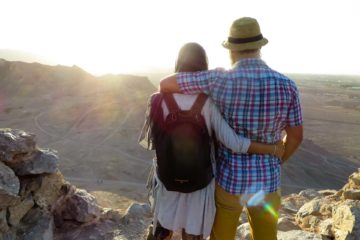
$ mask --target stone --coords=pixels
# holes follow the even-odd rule
[[[73,194],[69,196],[64,198],[62,202],[57,205],[58,217],[62,217],[65,220],[73,220],[84,223],[92,221],[100,218],[101,214],[101,207],[96,203],[96,199],[90,194],[86,191],[81,189],[76,189]]]
[[[251,234],[250,224],[248,222],[243,224],[239,225],[236,232],[236,239],[246,240],[250,240],[252,239]]]
[[[9,219],[8,221],[11,226],[17,226],[22,218],[34,205],[34,202],[31,196],[28,197],[15,206],[11,207],[10,206],[8,210],[9,212]]]
[[[301,193],[300,191],[298,195],[301,196],[302,196],[308,199],[309,200],[314,199],[316,197],[320,196],[320,193],[317,191],[313,189],[304,189],[306,190],[302,190]]]
[[[333,219],[331,218],[327,219],[326,219],[319,224],[318,228],[318,233],[329,238],[333,238],[334,236],[332,229],[333,223]]]
[[[142,219],[145,217],[149,218],[150,217],[152,216],[151,209],[149,205],[150,204],[146,204],[134,203],[133,204],[129,206],[125,213],[124,218],[123,216],[123,221],[127,223],[133,219]]]
[[[360,201],[352,200],[347,200],[333,209],[333,229],[336,240],[345,240],[360,239]]]
[[[283,232],[294,230],[300,230],[300,228],[299,226],[295,224],[294,220],[295,219],[289,216],[282,216],[284,217],[280,217],[278,221],[278,230],[281,231],[285,231]]]
[[[35,151],[25,159],[18,161],[13,161],[9,163],[9,166],[15,171],[16,175],[20,176],[29,175],[49,173],[55,173],[58,167],[58,161],[59,161],[56,150],[46,149],[39,149]]]
[[[351,182],[354,184],[352,185],[359,186],[360,188],[360,169],[359,167],[358,172],[355,172],[349,176],[349,182]]]
[[[53,217],[49,212],[45,212],[38,208],[36,208],[29,211],[24,217],[23,221],[21,222],[25,225],[17,231],[17,235],[18,239],[27,240],[54,240],[54,228]]]
[[[19,177],[20,183],[20,190],[19,195],[23,198],[25,198],[30,195],[34,195],[35,192],[39,190],[42,184],[42,181],[44,176],[42,175],[30,175],[26,176],[23,176]]]
[[[298,212],[298,211],[303,205],[309,201],[309,199],[303,196],[300,196],[296,194],[292,194],[288,196],[282,198],[281,202],[281,206],[280,210],[281,212],[294,213]]]
[[[35,139],[35,135],[27,133],[21,130],[5,128],[0,128],[0,161],[6,162],[10,162],[12,161],[21,159],[29,153],[33,152],[36,148],[36,144],[34,140]]]
[[[0,240],[16,240],[17,238],[15,233],[11,232],[5,232],[7,233],[3,232],[0,232]]]
[[[321,219],[331,217],[333,205],[335,204],[334,199],[331,198],[331,196],[327,196],[329,197],[320,198],[316,198],[307,203],[302,206],[296,214],[295,217],[296,222],[298,223],[302,221],[301,218],[303,218],[310,215],[320,217]]]
[[[119,211],[109,208],[103,208],[101,211],[101,219],[107,219],[112,220],[116,222],[120,222],[120,221],[123,217],[121,213]]]
[[[13,205],[17,203],[18,203],[19,199],[18,192],[19,194],[20,184],[19,180],[15,174],[12,169],[7,166],[2,162],[0,162],[0,208],[1,208]]]
[[[314,233],[308,232],[301,230],[291,230],[293,231],[281,232],[283,231],[278,231],[277,238],[278,236],[278,240],[321,240],[323,239],[322,236]]]
[[[310,215],[317,216],[321,216],[320,210],[322,202],[322,200],[320,199],[316,199],[314,200],[313,200],[304,204],[299,210],[296,215],[296,219],[302,218],[307,216]]]
[[[1,209],[0,210],[0,233],[8,232],[9,228],[6,217],[7,215],[7,209],[5,208]]]
[[[343,192],[343,198],[346,199],[356,200],[360,200],[360,189],[348,189]]]
[[[54,205],[57,200],[61,195],[61,191],[60,190],[62,187],[65,181],[63,176],[58,170],[58,172],[51,174],[44,174],[41,178],[41,184],[40,188],[36,191],[34,193],[34,200],[38,206],[45,209],[50,208]]]
[[[325,189],[323,190],[319,190],[318,192],[321,196],[325,197],[323,196],[328,196],[337,194],[338,191],[337,190],[329,189]]]

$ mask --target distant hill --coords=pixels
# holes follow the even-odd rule
[[[0,59],[5,59],[8,61],[19,61],[31,63],[35,62],[39,63],[46,64],[54,65],[55,63],[49,59],[47,59],[43,57],[36,54],[24,51],[11,49],[0,49]]]

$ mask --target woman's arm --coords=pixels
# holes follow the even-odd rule
[[[274,155],[281,159],[284,154],[285,150],[284,143],[283,141],[278,141],[277,143],[273,144],[266,144],[253,141],[252,140],[248,150],[248,153],[259,154],[267,154]]]
[[[280,158],[281,158],[284,152],[284,149],[282,141],[280,141],[275,144],[267,144],[251,141],[247,138],[237,135],[235,131],[233,130],[222,116],[217,107],[213,104],[210,99],[210,119],[212,127],[216,135],[217,139],[221,142],[227,147],[236,152],[245,153],[264,154],[268,154],[275,155]]]

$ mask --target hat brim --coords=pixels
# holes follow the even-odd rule
[[[240,51],[247,50],[260,49],[260,48],[268,43],[268,41],[266,38],[262,38],[261,40],[253,42],[237,44],[227,42],[229,41],[224,41],[222,44],[223,47],[230,50],[235,50]]]

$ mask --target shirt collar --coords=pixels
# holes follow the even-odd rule
[[[243,58],[245,59],[241,59],[235,63],[234,62],[233,68],[235,68],[247,66],[259,66],[261,65],[266,66],[266,63],[262,60],[259,58]]]

